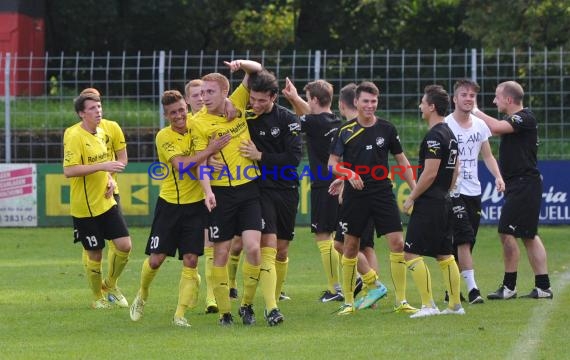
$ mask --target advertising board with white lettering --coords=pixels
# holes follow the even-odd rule
[[[542,200],[539,218],[539,224],[570,224],[570,204],[568,200],[568,194],[570,191],[570,161],[560,161],[552,160],[550,161],[538,161],[538,167],[543,177],[543,189]],[[479,177],[481,182],[482,192],[482,212],[481,223],[486,224],[497,224],[500,217],[502,207],[504,200],[503,194],[496,191],[494,184],[494,178],[488,171],[483,162],[479,162]]]
[[[0,164],[0,227],[33,227],[37,226],[37,197],[36,174],[36,164]]]

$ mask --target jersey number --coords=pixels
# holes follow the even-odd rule
[[[86,236],[86,240],[89,245],[90,248],[93,248],[98,246],[98,242],[95,236]]]
[[[159,236],[151,236],[150,239],[150,249],[154,249],[158,248],[159,242]]]
[[[339,222],[340,228],[341,226],[342,234],[342,235],[346,235],[345,234],[347,230],[348,223],[344,222]]]
[[[210,239],[218,239],[220,235],[219,232],[219,228],[216,226],[210,226],[209,229],[210,235]]]

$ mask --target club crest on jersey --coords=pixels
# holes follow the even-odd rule
[[[376,139],[376,145],[379,147],[383,147],[384,143],[385,143],[385,139],[383,137],[379,137],[377,138]]]
[[[273,137],[278,137],[280,133],[280,129],[278,127],[275,127],[271,128],[270,132]]]

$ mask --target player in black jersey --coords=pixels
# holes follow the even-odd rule
[[[403,258],[403,234],[400,234],[400,239],[396,242],[398,246],[395,250],[390,252],[390,266],[393,284],[395,291],[395,303],[394,312],[414,313],[417,310],[408,304],[406,300],[406,271],[405,262]],[[374,219],[370,217],[367,224],[360,237],[360,245],[358,257],[357,267],[359,274],[366,274],[370,269],[374,269],[379,276],[379,268],[376,253],[374,247]],[[351,83],[346,85],[340,90],[338,103],[340,113],[348,120],[356,119],[358,115],[358,110],[355,105],[355,100],[357,84]],[[340,221],[335,238],[335,247],[341,254],[344,241],[344,234],[341,227],[342,223]],[[336,181],[340,181],[340,188],[344,188],[344,181],[337,179],[331,186],[329,190],[334,193],[343,190],[335,188],[339,185]],[[362,285],[362,278],[358,277],[355,293],[359,291],[359,284]],[[357,308],[362,306],[363,296],[355,304]],[[392,206],[389,208],[399,214],[397,209]],[[339,199],[342,199],[342,193],[339,193]],[[415,181],[411,183],[415,185]]]
[[[257,162],[261,170],[261,176],[258,182],[260,190],[263,222],[261,245],[262,262],[260,278],[260,284],[265,297],[279,298],[281,291],[281,285],[286,274],[282,267],[276,272],[276,261],[287,266],[289,243],[293,240],[296,216],[299,199],[297,167],[302,155],[300,133],[300,125],[296,116],[287,109],[275,103],[279,89],[277,80],[274,75],[266,70],[251,75],[249,80],[250,96],[250,106],[246,114],[251,140],[242,143],[240,150],[242,155]],[[265,312],[270,317],[272,308],[268,307]]]
[[[404,203],[404,210],[409,211],[413,207],[407,229],[404,253],[406,264],[411,271],[415,283],[420,293],[422,301],[422,308],[410,317],[415,318],[437,315],[440,313],[433,299],[430,273],[422,256],[436,257],[449,295],[449,307],[440,314],[465,314],[460,301],[460,274],[453,255],[451,217],[451,202],[449,194],[457,176],[459,163],[458,158],[458,143],[452,131],[444,121],[444,116],[449,105],[449,95],[440,85],[427,85],[420,106],[422,117],[427,123],[429,130],[420,145],[419,158],[419,176],[417,184]]]
[[[333,180],[333,175],[328,168],[329,149],[333,136],[341,125],[341,120],[332,113],[331,107],[333,95],[333,85],[323,80],[318,80],[308,83],[304,88],[307,101],[303,100],[299,95],[293,83],[287,78],[285,87],[282,92],[300,116],[301,130],[306,137],[309,161],[311,186],[311,232],[315,234],[315,240],[320,252],[323,268],[327,278],[327,289],[322,293],[320,300],[324,302],[344,300],[339,283],[339,255],[334,246],[332,234],[336,229],[338,210],[338,196],[333,196],[328,193],[329,186]]]
[[[411,188],[415,187],[412,169],[402,149],[396,128],[388,121],[378,118],[375,114],[378,104],[379,90],[372,82],[362,82],[356,89],[355,104],[358,110],[358,117],[344,124],[336,134],[330,149],[329,165],[337,176],[345,178],[344,199],[340,216],[344,232],[344,241],[342,262],[343,270],[343,292],[345,296],[345,304],[339,314],[351,314],[356,308],[357,303],[359,309],[369,307],[386,294],[386,288],[379,282],[376,271],[371,268],[362,275],[363,281],[367,286],[368,292],[362,300],[355,302],[352,294],[355,284],[357,261],[360,239],[370,217],[372,217],[378,234],[386,236],[392,254],[400,256],[399,271],[392,267],[393,277],[399,279],[397,288],[405,290],[405,268],[403,256],[403,242],[402,225],[390,178],[390,168],[387,155],[392,154],[403,171],[401,173]],[[406,303],[405,294],[401,300]]]
[[[497,291],[488,295],[488,299],[508,299],[516,297],[517,270],[520,254],[516,238],[521,238],[526,249],[530,263],[535,275],[535,288],[528,294],[522,297],[552,299],[553,295],[548,274],[546,250],[538,234],[538,223],[542,193],[542,180],[537,165],[538,131],[537,121],[532,111],[523,106],[524,91],[521,85],[514,81],[507,81],[497,85],[494,102],[499,112],[506,114],[506,118],[501,121],[489,116],[475,107],[472,114],[483,119],[494,135],[502,135],[499,151],[499,166],[505,182],[505,202],[502,208],[498,230],[502,244],[505,269],[503,282]]]

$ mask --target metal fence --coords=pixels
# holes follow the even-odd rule
[[[475,49],[468,49],[462,52],[442,52],[402,51],[334,53],[325,51],[289,52],[255,52],[243,51],[184,53],[156,51],[151,54],[135,53],[107,54],[46,54],[42,56],[0,53],[0,96],[4,97],[0,104],[0,109],[4,115],[0,130],[3,142],[0,148],[0,162],[30,162],[39,163],[60,162],[62,157],[61,137],[65,128],[78,121],[71,101],[84,87],[96,87],[102,92],[105,117],[119,122],[127,138],[130,161],[153,161],[156,157],[154,135],[162,124],[159,96],[164,89],[183,89],[184,84],[189,80],[210,72],[227,73],[234,88],[241,80],[241,73],[228,74],[222,61],[243,58],[256,60],[275,73],[283,85],[285,77],[291,78],[300,90],[308,82],[318,78],[325,79],[333,84],[336,92],[347,83],[371,79],[381,88],[381,95],[378,115],[396,123],[406,152],[413,157],[425,128],[419,119],[418,102],[426,84],[437,83],[451,90],[456,79],[466,77],[477,79],[482,89],[478,106],[493,115],[499,116],[492,102],[496,83],[507,80],[518,80],[526,90],[525,105],[533,109],[540,122],[539,133],[541,138],[540,157],[550,159],[570,159],[570,122],[565,119],[570,113],[570,53],[561,48],[557,50],[495,51],[491,52]],[[289,105],[281,97],[280,104]],[[336,96],[332,105],[336,109]]]

